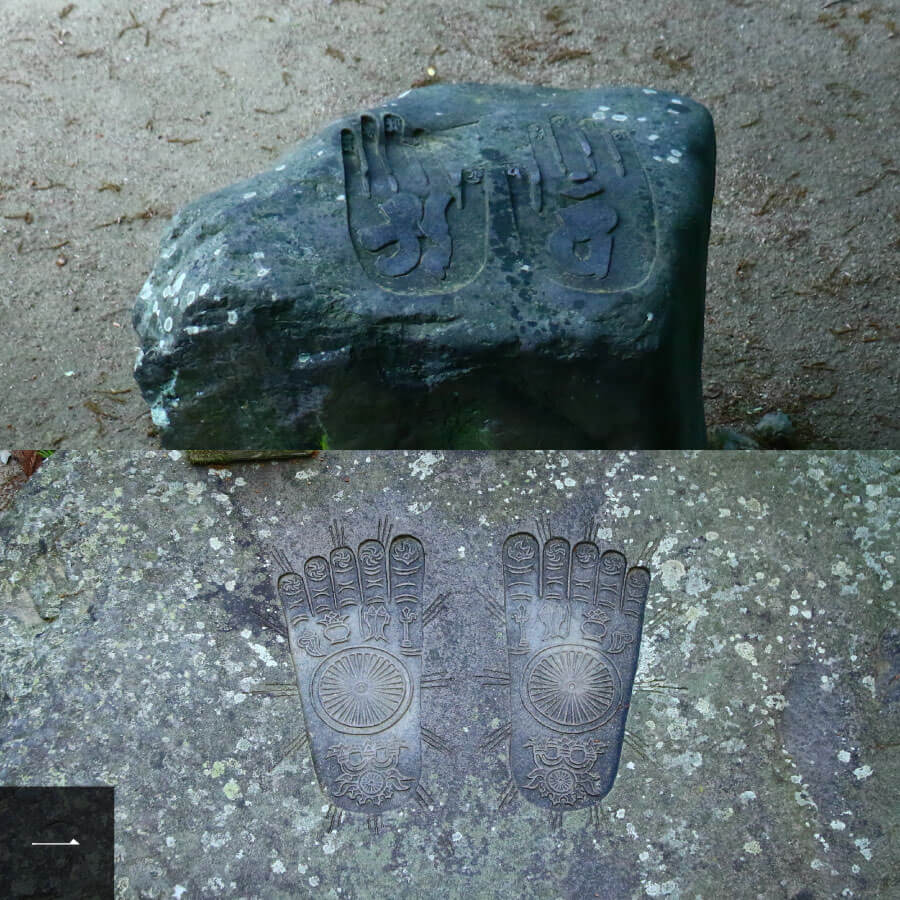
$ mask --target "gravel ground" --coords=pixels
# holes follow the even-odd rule
[[[884,3],[653,0],[629,6],[609,1],[560,5],[536,2],[310,2],[262,0],[251,7],[234,2],[0,0],[4,26],[0,41],[0,319],[2,323],[0,436],[6,446],[83,447],[155,447],[159,442],[131,375],[137,341],[130,324],[131,305],[150,267],[168,216],[194,197],[256,173],[335,117],[429,80],[537,83],[565,87],[634,83],[686,93],[710,107],[718,130],[719,166],[710,255],[704,380],[709,424],[746,427],[774,408],[790,413],[805,447],[900,447],[896,314],[898,223],[894,145],[898,123],[896,9]]]

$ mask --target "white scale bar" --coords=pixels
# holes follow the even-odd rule
[[[80,846],[79,842],[74,838],[69,842],[62,843],[46,842],[32,842],[31,845],[34,846]]]

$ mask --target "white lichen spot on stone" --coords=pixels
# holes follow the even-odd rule
[[[318,887],[320,883],[320,880],[318,876],[312,875],[308,880],[311,887]]]
[[[225,582],[225,587],[228,592],[234,592],[236,585],[236,580],[229,580]]]
[[[223,792],[229,800],[234,800],[241,796],[241,791],[239,786],[234,779],[230,779],[223,787]]]
[[[182,452],[178,450],[169,451],[168,456],[171,460],[176,461],[180,460],[182,457]]]
[[[886,487],[882,484],[868,484],[866,487],[866,494],[870,497],[877,497],[883,495]]]
[[[854,842],[859,851],[864,857],[867,860],[871,860],[872,856],[872,852],[870,848],[870,839],[862,837],[864,838],[857,838]]]
[[[684,564],[679,560],[666,560],[662,565],[660,571],[660,578],[665,588],[669,590],[673,590],[677,588],[681,579],[685,577],[686,571]]]
[[[853,574],[851,569],[844,560],[839,560],[833,564],[831,568],[831,574],[838,577],[849,577]]]
[[[853,773],[858,780],[863,780],[869,777],[873,774],[873,769],[868,765],[863,765],[853,770]]]
[[[153,424],[159,427],[166,427],[170,424],[168,415],[165,409],[157,406],[151,407],[151,417]]]
[[[831,829],[837,831],[842,831],[846,829],[846,825],[843,821],[839,820],[832,820],[830,824]]]
[[[748,661],[754,666],[758,665],[754,648],[749,642],[738,642],[735,646],[735,652],[742,658]]]
[[[457,554],[459,559],[465,559],[466,555],[466,549],[463,545],[457,548]]]
[[[739,796],[740,800],[745,804],[757,799],[757,796],[755,792],[751,790],[743,791]]]
[[[426,451],[418,456],[410,465],[411,477],[418,477],[421,481],[432,475],[434,466],[444,458],[442,454],[435,454],[430,451]]]
[[[877,697],[876,696],[875,683],[873,676],[869,675],[870,676],[864,676],[861,680],[862,685],[867,688],[870,692],[873,698]]]
[[[267,667],[273,667],[277,666],[277,662],[274,660],[266,647],[260,644],[249,643],[250,647],[253,651]]]
[[[757,855],[761,854],[762,850],[760,843],[756,840],[750,840],[744,843],[743,848],[746,853],[753,855]]]
[[[695,707],[700,714],[707,719],[715,717],[715,710],[712,704],[708,698],[702,697],[695,703]]]
[[[256,276],[260,278],[264,278],[270,273],[271,269],[262,267],[257,270]]]
[[[243,198],[244,200],[248,200],[256,197],[257,193],[255,191],[251,192],[248,192],[243,194]]]
[[[621,122],[627,121],[628,117],[626,114],[613,114],[611,117],[612,121]]]
[[[199,288],[198,296],[203,297],[208,293],[210,287],[210,283],[206,282]]]
[[[837,753],[838,760],[844,763],[847,763],[851,761],[851,755],[847,750],[842,750]]]
[[[227,320],[229,324],[233,325],[237,323],[238,319],[238,315],[236,311],[230,310],[227,314]]]
[[[163,330],[168,333],[172,331],[173,325],[173,321],[172,317],[167,317],[163,324]]]
[[[215,552],[221,549],[223,545],[221,540],[217,537],[213,536],[214,537],[209,538],[209,545]]]
[[[286,870],[286,869],[283,863],[280,859],[277,859],[271,863],[271,869],[274,873],[279,874],[283,874]]]

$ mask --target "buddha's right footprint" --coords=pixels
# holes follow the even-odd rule
[[[650,579],[648,570],[640,566],[627,569],[625,555],[612,549],[601,554],[596,544],[586,539],[572,547],[563,537],[548,537],[542,548],[533,534],[522,532],[511,535],[502,546],[502,561],[510,691],[511,724],[500,732],[510,737],[509,763],[514,782],[529,801],[557,812],[593,806],[611,789],[617,770],[637,662],[644,610]],[[493,683],[505,683],[507,679],[500,675]]]

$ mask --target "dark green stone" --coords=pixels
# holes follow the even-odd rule
[[[241,448],[382,447],[702,447],[705,436],[700,380],[705,272],[715,153],[712,120],[702,105],[638,87],[569,91],[529,86],[439,85],[408,92],[376,109],[340,119],[303,143],[276,168],[194,202],[175,216],[156,265],[137,302],[133,319],[143,345],[134,371],[166,445]]]

